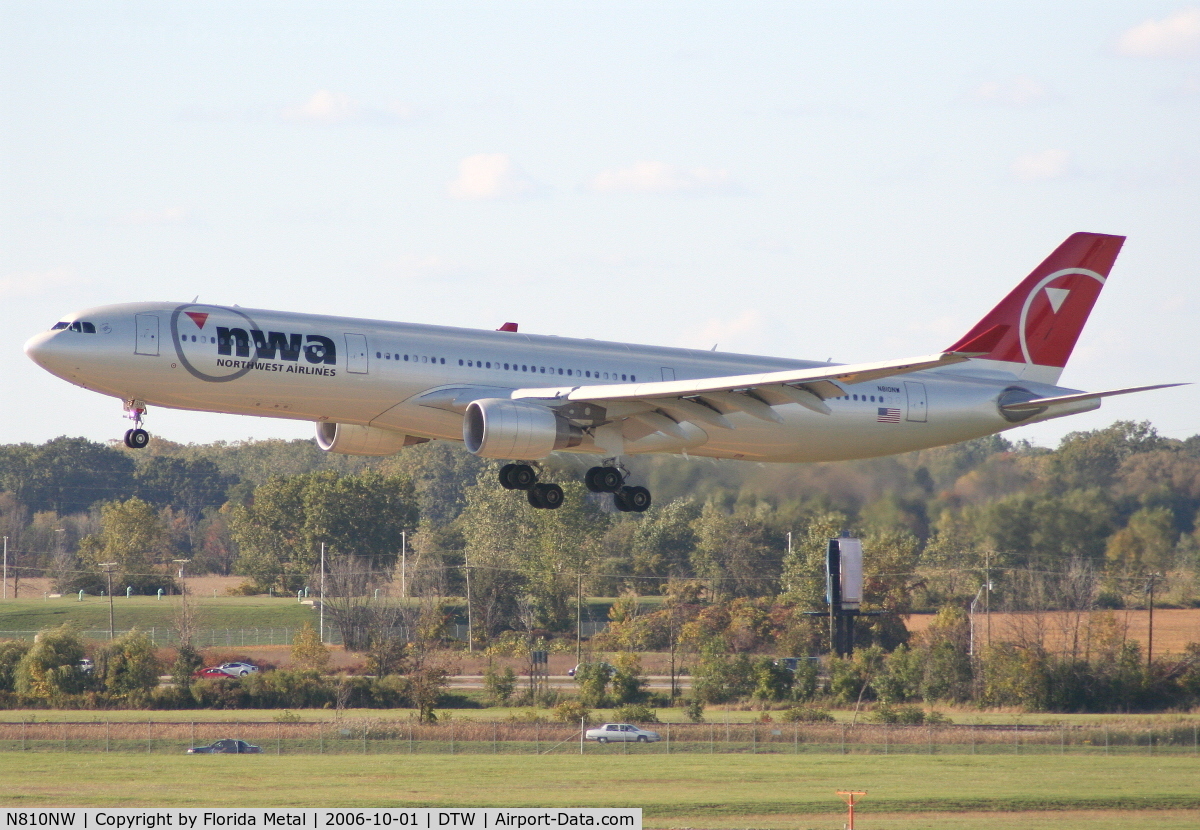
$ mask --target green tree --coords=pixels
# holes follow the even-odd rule
[[[149,593],[159,588],[171,588],[175,583],[164,567],[175,552],[169,547],[167,529],[159,513],[153,506],[136,497],[121,502],[106,502],[100,506],[101,531],[86,537],[80,541],[80,555],[96,570],[101,563],[116,563],[113,581],[114,593],[129,585],[138,593]]]
[[[767,702],[775,702],[784,700],[790,697],[795,678],[792,672],[781,666],[775,661],[767,657],[762,657],[754,661],[752,670],[754,686],[752,693],[753,698]]]
[[[157,687],[161,667],[156,655],[154,644],[145,633],[135,628],[104,647],[99,651],[95,670],[96,676],[108,695],[134,707],[142,706],[146,703],[152,690]]]
[[[291,654],[293,663],[298,669],[322,673],[327,670],[331,656],[329,650],[320,639],[316,630],[310,622],[305,622],[298,631],[294,639]]]
[[[1108,561],[1124,570],[1134,572],[1162,571],[1170,567],[1173,553],[1178,537],[1172,511],[1165,507],[1141,508],[1130,517],[1127,525],[1109,538],[1105,554]]]
[[[229,530],[240,548],[237,570],[253,578],[261,588],[276,587],[292,592],[305,584],[318,564],[320,545],[325,543],[327,563],[345,559],[375,569],[391,568],[400,553],[401,530],[413,528],[417,519],[411,481],[405,476],[385,476],[369,471],[344,477],[330,470],[283,478],[273,478],[255,489],[252,503],[234,508]]]
[[[86,678],[79,665],[85,653],[81,641],[68,624],[61,627],[40,631],[33,644],[20,660],[17,666],[14,686],[17,693],[31,699],[54,703],[60,702],[65,696],[78,693],[84,688]]]

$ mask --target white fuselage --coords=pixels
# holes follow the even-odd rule
[[[128,401],[181,409],[369,426],[426,439],[463,440],[463,408],[438,404],[437,391],[485,387],[488,397],[504,397],[516,389],[604,385],[713,377],[827,366],[816,362],[535,335],[192,304],[138,303],[91,308],[64,318],[71,326],[38,334],[25,347],[32,358],[49,371],[79,386]],[[824,461],[871,457],[942,445],[995,433],[1019,425],[1002,416],[996,399],[1015,385],[1041,397],[1070,391],[968,363],[844,387],[845,396],[827,399],[828,415],[798,404],[774,405],[780,424],[735,411],[727,416],[733,428],[695,427],[682,444],[654,436],[625,443],[624,452],[683,451],[699,456],[781,462]],[[1097,408],[1098,400],[1052,407],[1021,422],[1026,423]],[[571,451],[605,453],[607,449],[587,440]]]

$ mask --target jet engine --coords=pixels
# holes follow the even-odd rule
[[[534,460],[545,458],[553,451],[578,446],[584,437],[582,431],[548,408],[535,403],[494,398],[475,400],[468,405],[463,422],[464,441],[468,450],[479,457],[509,459]]]
[[[373,456],[382,456],[395,454],[407,446],[423,443],[429,440],[401,433],[369,426],[319,422],[316,426],[316,437],[318,445],[323,451],[354,455]]]

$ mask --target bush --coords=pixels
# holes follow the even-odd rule
[[[557,705],[554,710],[554,716],[555,720],[566,723],[578,723],[582,721],[586,724],[592,722],[590,715],[590,710],[577,700],[568,700]]]
[[[834,717],[826,710],[816,707],[806,706],[804,707],[791,707],[783,711],[779,716],[780,722],[791,723],[830,723],[835,721]]]
[[[633,723],[661,723],[654,710],[643,704],[627,704],[616,708],[613,712],[614,720]]]
[[[885,704],[876,707],[869,717],[873,722],[891,724],[912,726],[927,725],[937,725],[952,724],[951,720],[937,712],[931,711],[927,712],[918,706],[893,706]]]
[[[704,722],[704,704],[702,700],[697,697],[692,697],[687,699],[684,708],[684,713],[691,723],[700,723]]]
[[[484,685],[488,698],[494,705],[501,706],[507,704],[516,689],[517,678],[512,667],[508,666],[498,672],[489,664],[484,673]]]

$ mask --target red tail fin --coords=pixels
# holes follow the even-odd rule
[[[982,351],[981,344],[988,349],[979,358],[1020,365],[1009,367],[1020,376],[1029,367],[1046,367],[1035,379],[1056,382],[1071,353],[1126,237],[1077,232],[1067,239],[987,315],[947,351]]]

